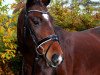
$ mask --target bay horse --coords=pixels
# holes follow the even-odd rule
[[[52,75],[48,73],[48,72],[52,73],[52,69],[48,67],[52,67],[54,68],[60,65],[63,60],[63,54],[62,50],[60,46],[59,39],[54,30],[53,26],[53,22],[52,18],[49,13],[47,9],[47,6],[50,2],[50,0],[27,0],[26,6],[21,12],[19,15],[18,19],[17,30],[18,45],[17,50],[22,54],[23,58],[23,64],[22,71],[21,75]]]
[[[23,9],[19,16],[17,28],[18,34],[17,32],[18,42],[18,49],[21,53],[23,56],[24,63],[23,64],[23,71],[21,75],[100,75],[100,71],[99,73],[100,67],[100,27],[98,27],[94,28],[79,32],[68,32],[63,29],[59,27],[53,26],[52,19],[49,13],[47,12],[46,6],[49,4],[50,0],[28,0],[26,4],[26,8]],[[42,10],[46,10],[45,14],[46,16],[44,16],[44,11],[42,14]],[[64,56],[64,61],[60,64],[63,59]],[[38,45],[38,40],[41,43],[39,44]],[[49,42],[48,39],[51,39]],[[48,21],[48,17],[49,16],[49,19]],[[53,42],[53,44],[50,43]],[[57,62],[56,63],[56,64],[53,63]],[[49,15],[47,16],[47,14]],[[43,41],[40,41],[41,40]]]

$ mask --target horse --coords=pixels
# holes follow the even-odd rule
[[[51,74],[53,70],[52,68],[54,68],[58,66],[62,63],[63,59],[63,52],[59,42],[59,39],[55,32],[53,25],[53,20],[49,13],[47,9],[47,6],[50,2],[50,0],[27,0],[26,7],[22,9],[22,10],[19,15],[18,19],[17,28],[17,37],[18,43],[17,52],[18,50],[21,54],[23,58],[22,73],[19,75],[53,75]]]
[[[26,8],[23,9],[19,16],[17,28],[18,45],[18,49],[23,56],[23,61],[24,61],[21,75],[100,75],[99,68],[100,70],[100,45],[99,47],[100,41],[100,27],[98,27],[82,31],[78,32],[69,32],[61,28],[62,27],[53,26],[53,22],[52,18],[48,12],[46,7],[50,2],[50,0],[28,0],[26,4]],[[63,60],[64,57],[64,62]],[[49,15],[49,19],[48,17]],[[52,43],[53,41],[53,45]],[[47,12],[44,12],[45,11]]]
[[[64,55],[64,59],[63,63],[56,68],[55,72],[56,74],[54,75],[100,75],[100,26],[86,30],[77,32],[69,32],[65,30],[60,27],[56,27],[54,28],[57,35],[58,35],[62,49],[64,54],[62,55]]]

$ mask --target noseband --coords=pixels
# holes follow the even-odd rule
[[[34,30],[32,30],[28,23],[29,23],[28,17],[28,13],[33,12],[37,12],[43,14],[47,14],[48,12],[37,10],[32,10],[26,11],[25,9],[25,18],[24,31],[24,39],[26,37],[26,33],[27,29],[28,29],[32,38],[33,43],[34,42],[36,49],[35,50],[37,54],[36,59],[37,59],[38,54],[40,56],[41,55],[45,56],[46,61],[47,60],[46,56],[49,50],[53,43],[53,42],[57,41],[59,41],[58,36],[54,34],[50,35],[43,39],[39,41],[36,35],[35,34]],[[41,48],[42,48],[44,52],[44,48],[41,46],[44,44],[50,41],[52,41],[52,42],[48,47],[46,50],[45,54],[43,54],[39,53],[38,49]]]

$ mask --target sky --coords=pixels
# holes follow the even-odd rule
[[[10,4],[15,3],[15,0],[4,0],[3,4]]]
[[[4,0],[3,4],[5,5],[9,4],[16,3],[15,0]],[[9,10],[8,13],[10,16],[12,14],[13,10]],[[10,7],[10,6],[9,5],[9,7]]]
[[[96,2],[100,2],[100,0],[90,0]]]

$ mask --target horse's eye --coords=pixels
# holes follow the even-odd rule
[[[35,17],[34,19],[33,17],[33,22],[35,25],[39,25],[40,23],[40,19]]]
[[[39,25],[39,22],[37,21],[33,21],[35,25]]]

